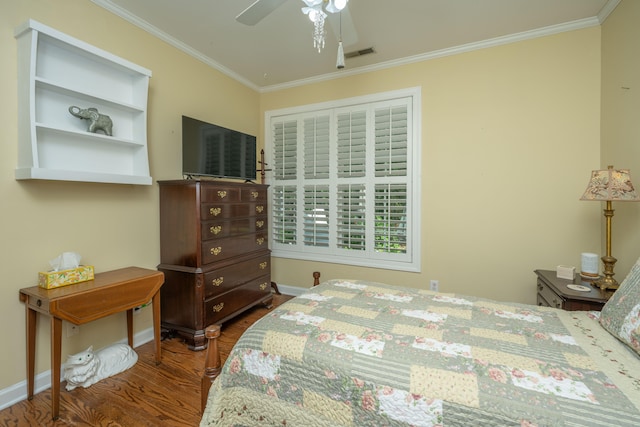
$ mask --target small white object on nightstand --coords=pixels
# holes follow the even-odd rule
[[[559,278],[573,280],[575,273],[575,268],[576,267],[559,265],[556,269],[558,279]]]

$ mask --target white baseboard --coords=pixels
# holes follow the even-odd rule
[[[0,391],[0,410],[4,409],[14,404],[27,399],[27,388],[26,379],[20,382],[1,390]],[[51,387],[51,369],[36,375],[34,379],[34,395]],[[153,340],[153,328],[149,328],[134,335],[134,347],[137,347]],[[63,377],[64,371],[64,363],[61,368],[61,381],[65,379]],[[126,338],[117,343],[127,343]]]
[[[295,296],[299,296],[300,295],[308,290],[308,288],[304,288],[286,285],[281,284],[277,284],[278,288],[281,293],[285,295]]]

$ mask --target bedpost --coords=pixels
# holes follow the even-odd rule
[[[313,286],[317,286],[320,282],[319,280],[320,276],[320,272],[316,272],[318,271],[314,272],[313,271],[313,275],[314,281]]]
[[[205,358],[205,366],[201,382],[201,411],[204,412],[206,405],[209,392],[211,385],[221,371],[220,353],[219,353],[217,339],[220,335],[220,325],[214,325],[216,324],[208,326],[205,330],[205,337],[207,340],[207,346]]]

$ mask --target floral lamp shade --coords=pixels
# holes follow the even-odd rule
[[[628,169],[614,169],[611,165],[605,170],[594,170],[586,190],[580,200],[595,201],[640,201],[640,198],[636,192],[631,181],[630,173]]]
[[[593,170],[588,186],[580,200],[593,201],[606,201],[606,206],[604,210],[604,214],[606,221],[606,255],[601,258],[604,265],[603,277],[594,283],[604,291],[612,289],[617,289],[619,285],[614,276],[614,266],[617,261],[617,259],[611,255],[611,239],[612,219],[614,212],[612,205],[612,201],[640,201],[638,196],[631,181],[629,170],[625,169],[614,169],[612,165],[605,170]]]

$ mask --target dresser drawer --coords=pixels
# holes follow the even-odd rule
[[[266,231],[267,223],[267,218],[263,216],[253,218],[243,218],[235,220],[227,220],[207,221],[202,223],[201,228],[201,237],[203,241],[216,238],[220,238],[244,234],[253,233],[261,231]]]
[[[229,219],[240,217],[266,216],[267,213],[266,208],[267,207],[266,203],[257,202],[255,203],[233,204],[213,203],[203,203],[201,206],[201,216],[202,220]]]
[[[204,185],[201,190],[201,202],[242,202],[267,201],[267,193],[266,188],[247,185],[247,186],[223,188],[217,188]]]
[[[264,255],[238,262],[232,265],[211,271],[204,274],[205,299],[224,293],[235,287],[243,284],[256,278],[270,273],[270,253],[266,252]]]
[[[235,220],[228,220],[206,221],[201,224],[201,237],[203,241],[216,238],[221,238],[241,234],[245,234],[255,232],[255,221],[250,218],[242,218]]]
[[[236,202],[241,200],[241,188],[237,187],[220,188],[217,186],[213,186],[203,185],[201,188],[201,202]]]
[[[267,232],[259,232],[217,239],[208,240],[202,242],[202,254],[203,264],[209,264],[218,262],[233,257],[247,254],[254,251],[268,248]]]
[[[266,188],[262,187],[248,187],[242,189],[241,200],[249,202],[266,202],[267,198],[267,193]]]
[[[551,289],[540,279],[538,279],[537,283],[538,297],[538,305],[541,305],[540,297],[547,302],[549,306],[556,308],[563,308],[563,299],[558,295]]]
[[[550,305],[538,292],[537,297],[537,305],[539,306],[550,307]]]
[[[204,303],[205,324],[208,325],[219,322],[237,311],[246,307],[248,301],[258,301],[271,292],[270,278],[269,274],[255,279],[239,287],[237,287],[219,296],[215,296],[206,300]]]

